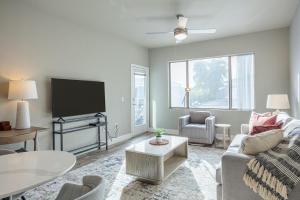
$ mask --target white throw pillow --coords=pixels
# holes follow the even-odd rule
[[[289,134],[295,129],[299,127],[300,127],[300,120],[294,119],[292,120],[285,125],[282,129],[284,130],[284,134],[283,132],[284,137],[288,137]]]
[[[283,138],[283,130],[279,129],[273,129],[275,130],[271,130],[254,135],[248,135],[243,138],[240,151],[245,154],[254,155],[258,154],[258,153],[266,151],[276,146],[280,143]]]

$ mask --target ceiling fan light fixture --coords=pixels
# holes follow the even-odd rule
[[[174,36],[176,40],[181,41],[187,38],[187,30],[185,27],[184,29],[180,28],[175,28],[174,31]]]

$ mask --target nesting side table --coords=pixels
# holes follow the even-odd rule
[[[222,135],[220,138],[218,134],[216,134],[216,139],[219,140],[223,140],[223,147],[225,150],[226,146],[226,141],[231,141],[231,137],[230,130],[231,125],[229,124],[215,124],[215,127],[218,129],[222,129],[223,134]]]

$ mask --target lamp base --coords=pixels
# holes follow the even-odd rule
[[[278,109],[277,109],[272,113],[275,115],[277,115],[281,113],[282,112]]]
[[[16,124],[15,128],[18,129],[26,129],[30,128],[30,118],[29,109],[29,105],[27,101],[19,101],[17,104]]]

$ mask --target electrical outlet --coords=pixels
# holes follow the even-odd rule
[[[115,132],[114,130],[115,134],[115,137],[118,137],[119,133],[119,127],[118,123],[115,123]]]

